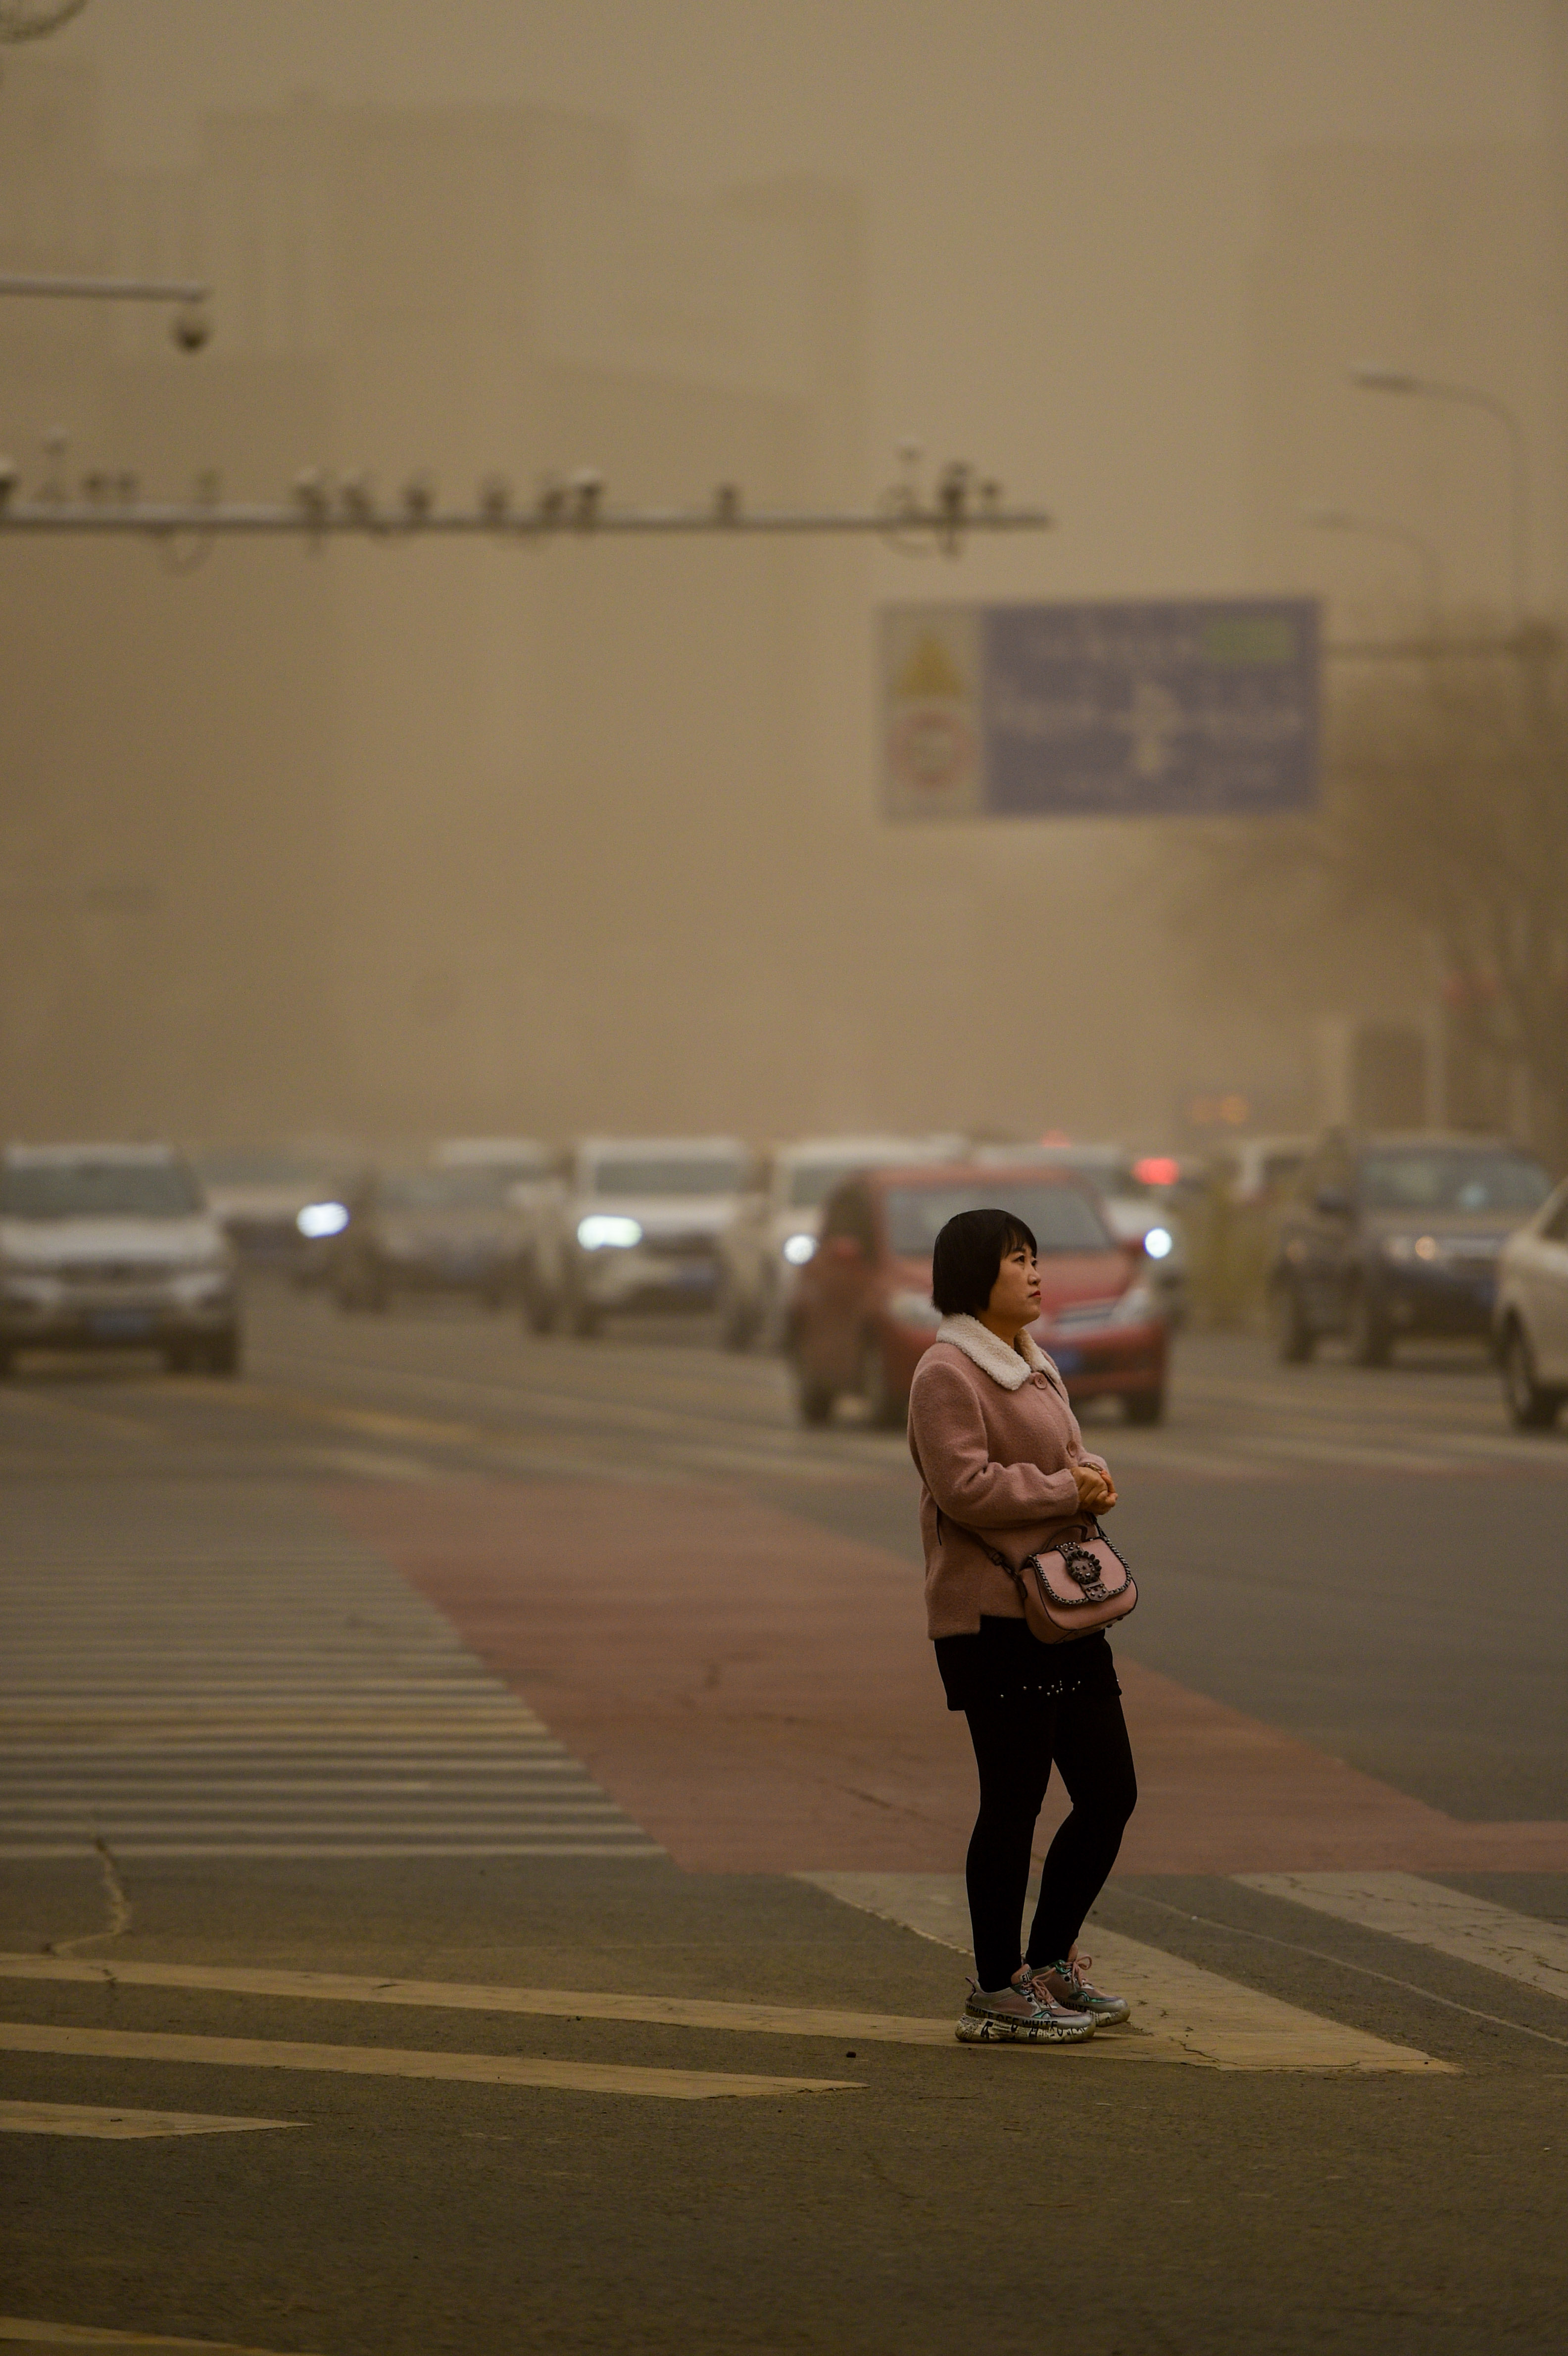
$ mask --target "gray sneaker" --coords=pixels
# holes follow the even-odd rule
[[[1069,2043],[1081,2042],[1094,2035],[1095,2021],[1086,2011],[1071,2008],[1056,2001],[1036,1979],[1022,1984],[1015,1983],[1003,1989],[988,1993],[971,1981],[971,1992],[955,2033],[960,2041],[973,2042],[1012,2041]]]
[[[1127,1999],[1098,1990],[1085,1976],[1093,1958],[1083,1954],[1075,1961],[1062,1958],[1051,1965],[1033,1968],[1031,1983],[1043,1998],[1088,2015],[1099,2026],[1109,2026],[1128,2020],[1132,2007]]]

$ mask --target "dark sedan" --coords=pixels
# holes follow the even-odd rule
[[[1492,1322],[1499,1254],[1509,1235],[1545,1200],[1551,1183],[1540,1162],[1506,1141],[1455,1136],[1358,1137],[1333,1131],[1305,1163],[1280,1227],[1269,1280],[1270,1322],[1279,1356],[1291,1364],[1310,1359],[1321,1336],[1343,1333],[1354,1362],[1368,1366],[1386,1365],[1402,1337],[1488,1335]]]
[[[484,1165],[427,1166],[381,1170],[361,1183],[345,1205],[348,1220],[332,1243],[331,1286],[339,1308],[383,1311],[399,1291],[467,1292],[496,1309],[519,1290],[523,1223],[512,1199],[513,1173]]]

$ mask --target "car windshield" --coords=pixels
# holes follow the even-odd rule
[[[1361,1164],[1361,1192],[1366,1205],[1374,1210],[1464,1214],[1525,1214],[1538,1207],[1550,1192],[1550,1182],[1541,1165],[1524,1156],[1498,1149],[1412,1148],[1370,1153]]]
[[[203,1182],[209,1186],[247,1187],[287,1187],[313,1185],[325,1175],[323,1166],[281,1152],[221,1151],[198,1157],[195,1166]]]
[[[930,1257],[938,1233],[951,1216],[974,1208],[1002,1207],[1020,1218],[1035,1234],[1041,1254],[1104,1251],[1115,1247],[1092,1201],[1079,1185],[1069,1183],[987,1185],[983,1182],[969,1186],[897,1187],[889,1190],[885,1198],[888,1248],[898,1257],[923,1258]]]
[[[440,1168],[387,1173],[379,1180],[376,1192],[383,1207],[403,1210],[473,1210],[500,1207],[514,1179],[507,1171],[483,1166]]]
[[[11,1164],[0,1172],[0,1215],[21,1219],[48,1219],[185,1216],[202,1210],[202,1199],[189,1171],[178,1163],[157,1162],[132,1162],[109,1159]]]
[[[1061,1171],[1102,1197],[1145,1196],[1156,1191],[1138,1178],[1130,1157],[1113,1151],[1101,1151],[1091,1149],[1058,1149],[1025,1146],[1015,1155],[1019,1162],[1034,1162]]]
[[[790,1208],[818,1209],[840,1182],[864,1165],[861,1159],[795,1164],[789,1174],[788,1198]]]
[[[743,1190],[746,1173],[743,1165],[733,1159],[706,1155],[606,1159],[596,1162],[591,1172],[593,1192],[608,1196],[653,1197],[723,1196]]]
[[[1263,1191],[1272,1192],[1285,1192],[1294,1182],[1308,1157],[1304,1150],[1268,1154],[1259,1164],[1258,1184]]]

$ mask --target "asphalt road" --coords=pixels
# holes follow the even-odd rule
[[[35,2346],[188,2343],[275,2351],[1023,2350],[1055,2336],[1085,2351],[1560,2350],[1568,2337],[1563,2103],[1568,2083],[1568,1435],[1512,1435],[1478,1357],[1440,1351],[1385,1372],[1275,1366],[1245,1339],[1184,1340],[1167,1428],[1094,1427],[1123,1489],[1117,1535],[1144,1579],[1142,1607],[1115,1642],[1144,1797],[1089,1940],[1137,1999],[1132,2026],[1075,2053],[958,2048],[969,1771],[961,1723],[943,1712],[919,1622],[911,1477],[900,1441],[854,1428],[797,1430],[780,1367],[724,1355],[694,1327],[545,1343],[461,1305],[357,1318],[263,1284],[240,1382],[166,1377],[150,1365],[38,1362],[0,1390],[0,1510],[5,1519],[0,2158],[6,2173],[0,2338]]]

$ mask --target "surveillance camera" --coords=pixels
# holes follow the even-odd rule
[[[293,499],[307,518],[317,523],[326,518],[328,507],[329,487],[326,476],[319,468],[308,468],[296,474],[292,487]]]
[[[199,305],[187,305],[177,312],[171,325],[171,337],[177,348],[182,351],[194,352],[202,349],[211,338],[211,322],[204,307]]]
[[[492,473],[483,477],[478,487],[478,506],[480,513],[487,522],[496,524],[506,520],[511,503],[511,487],[506,477],[499,473]]]
[[[604,487],[604,477],[596,469],[582,468],[575,471],[571,477],[572,508],[573,519],[579,529],[591,529],[598,520]]]

